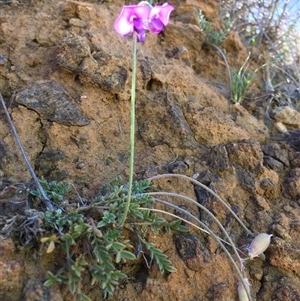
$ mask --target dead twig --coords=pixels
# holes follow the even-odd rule
[[[50,201],[45,191],[41,185],[30,163],[22,145],[14,125],[7,109],[6,105],[4,101],[1,92],[0,94],[0,99],[5,113],[14,136],[22,155],[24,160],[31,175],[37,187],[41,194],[41,197],[46,206],[49,210],[54,210],[53,206]]]

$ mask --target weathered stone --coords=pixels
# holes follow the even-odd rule
[[[142,73],[143,80],[147,83],[148,83],[152,76],[152,71],[150,62],[145,58],[143,58],[139,60],[140,66]]]
[[[199,51],[202,46],[203,41],[204,43],[205,36],[203,32],[201,30],[199,26],[190,24],[183,24],[179,23],[175,22],[177,23],[172,23],[168,24],[167,30],[164,32],[165,36],[165,40],[168,44],[169,49],[173,49],[179,45],[176,41],[177,41],[180,36],[181,43],[180,44],[181,46],[186,48],[189,52],[192,50],[197,50]],[[189,36],[182,33],[188,31],[192,34]],[[196,59],[193,54],[192,58],[195,62]]]
[[[198,10],[202,11],[206,18],[211,22],[213,22],[214,26],[219,27],[221,26],[220,17],[219,12],[217,8],[218,6],[218,2],[214,0],[213,0],[208,3],[204,3],[200,1],[194,2],[196,1],[190,0],[184,0],[178,10],[176,9],[174,13],[174,20],[186,23],[191,23],[199,26],[199,22],[197,16],[196,10]],[[185,15],[190,15],[190,18],[186,18],[188,17]]]
[[[15,251],[15,247],[13,241],[10,239],[4,239],[1,235],[0,237],[0,280],[1,278],[0,285],[0,299],[4,301],[16,300],[20,300],[23,283],[24,275],[24,262],[18,260],[12,259],[13,255]]]
[[[285,124],[293,126],[297,128],[300,128],[300,113],[296,110],[292,108],[289,106],[281,106],[283,107],[278,107],[274,108],[273,112],[275,117],[276,121],[279,121]]]
[[[122,66],[116,66],[115,62],[110,62],[102,66],[101,66],[97,69],[95,73],[91,72],[88,72],[88,75],[92,78],[94,82],[98,83],[100,87],[104,90],[109,92],[112,93],[123,92],[128,75],[127,69]],[[115,60],[118,61],[120,60]]]
[[[255,181],[255,177],[253,174],[249,173],[249,171],[238,166],[236,168],[236,173],[238,181],[238,182],[243,189],[252,194],[254,194],[256,191]]]
[[[227,35],[225,42],[225,47],[226,51],[231,52],[237,53],[241,53],[245,55],[247,53],[245,45],[242,42],[237,32],[233,31],[230,31]]]
[[[15,100],[18,104],[23,105],[29,109],[33,110],[39,114],[43,118],[52,121],[67,125],[72,125],[83,126],[89,124],[89,120],[83,116],[78,105],[65,89],[62,85],[52,80],[47,80],[43,81],[38,81],[30,85],[24,87],[18,91],[15,97]]]
[[[209,207],[209,205],[215,198],[211,193],[206,190],[206,189],[196,185],[195,184],[194,188],[197,199],[198,202],[202,205],[206,207]],[[216,174],[215,174],[209,171],[204,171],[200,173],[196,179],[196,180],[213,190],[213,184],[221,180],[220,179]],[[199,208],[200,215],[201,221],[208,220],[211,222],[211,217],[208,217],[206,213],[205,213],[200,209]]]
[[[262,170],[261,174],[258,174],[256,180],[256,193],[270,200],[276,199],[281,193],[280,191],[281,187],[279,176],[274,170],[270,170],[264,167]]]
[[[276,239],[273,239],[269,249],[269,250],[266,252],[270,254],[269,258],[270,262],[272,265],[277,267],[290,273],[294,273],[298,278],[300,274],[300,263],[299,259],[300,253],[299,249],[295,249],[295,248],[291,246],[291,244],[279,238],[274,238]]]
[[[230,164],[226,147],[224,146],[214,146],[216,147],[212,147],[209,152],[205,157],[207,157],[207,163],[210,167],[212,170],[216,170],[220,171],[227,170],[230,168]]]
[[[298,178],[289,178],[285,181],[284,188],[284,195],[287,197],[295,198],[299,198],[300,196],[300,179]]]
[[[196,237],[190,234],[186,235],[176,234],[178,235],[174,235],[174,238],[177,251],[180,257],[184,262],[188,268],[194,271],[200,271],[203,269],[208,267],[211,261],[211,257],[208,251]]]
[[[65,158],[65,154],[62,152],[58,150],[52,151],[49,150],[42,153],[37,159],[36,164],[36,168],[37,172],[45,177],[51,175],[51,173],[57,169],[57,163]]]
[[[29,280],[28,280],[23,290],[22,295],[22,300],[25,301],[63,301],[63,299],[60,293],[56,291],[53,287],[48,287],[44,286],[41,280],[35,279],[31,279]]]
[[[1,161],[5,161],[7,160],[8,148],[6,143],[1,140],[0,141],[0,168],[2,168],[2,165],[5,165],[5,163]]]
[[[232,217],[226,210],[219,200],[217,200],[215,196],[210,192],[208,190],[195,184],[194,189],[196,195],[197,201],[200,204],[210,211],[221,223],[226,221],[226,224],[229,225],[231,221]],[[196,180],[200,182],[206,186],[215,193],[219,194],[217,190],[218,185],[222,186],[222,182],[221,178],[216,174],[212,173],[212,172],[208,170],[200,173],[196,179]],[[214,224],[214,221],[212,217],[202,209],[198,208],[200,217],[200,220],[210,226]],[[238,206],[235,207],[238,209]]]
[[[179,147],[188,146],[196,149],[197,143],[184,115],[181,107],[183,102],[179,95],[175,93],[156,93],[155,98],[153,99],[147,99],[140,101],[137,110],[137,119],[139,132],[143,139],[151,146],[155,146],[163,144],[169,145],[172,147]],[[153,124],[159,125],[163,123],[164,127],[159,126],[155,127],[154,131],[149,131]]]
[[[229,158],[234,164],[239,165],[248,171],[257,173],[261,169],[263,160],[263,154],[259,143],[252,141],[240,141],[242,142],[238,142],[230,144],[226,146]]]
[[[272,180],[274,179],[269,178],[265,178],[261,181],[260,182],[260,188],[262,188],[264,190],[265,194],[266,195],[270,197],[270,194],[273,194],[277,187],[276,183]]]
[[[280,171],[283,170],[284,166],[281,162],[277,160],[272,157],[268,156],[264,156],[263,161],[264,166],[266,166],[266,167],[276,171]]]
[[[188,169],[188,165],[183,161],[176,161],[168,164],[168,172],[173,173],[186,174],[186,172]]]
[[[295,289],[294,290],[291,286],[285,285],[283,285],[275,291],[272,297],[272,300],[275,301],[283,301],[300,300],[300,294],[297,293]]]
[[[283,187],[283,194],[288,197],[293,198],[299,198],[300,196],[300,168],[294,168],[293,170],[292,168],[286,176]]]
[[[99,85],[104,90],[112,93],[123,92],[128,75],[127,69],[121,64],[119,58],[114,58],[101,49],[100,48],[93,58],[87,39],[81,37],[73,33],[69,33],[64,39],[59,49],[59,52],[57,56],[57,63],[62,67],[74,72],[81,74]]]
[[[67,69],[72,71],[76,71],[80,65],[83,59],[90,56],[91,54],[90,48],[87,39],[79,36],[74,33],[69,33],[64,39],[59,49],[59,52],[57,56],[57,61],[59,65]]]
[[[0,55],[0,65],[5,65],[7,62],[6,58],[2,55]]]
[[[250,134],[249,129],[244,128],[240,126],[236,126],[236,124],[227,114],[218,109],[216,110],[210,107],[205,104],[203,104],[204,107],[200,106],[197,100],[195,104],[199,107],[197,108],[191,101],[186,104],[186,111],[185,116],[190,120],[190,124],[192,129],[195,134],[195,138],[198,142],[207,146],[213,146],[221,144],[226,144],[237,141],[250,138]],[[195,108],[195,112],[191,111]],[[206,101],[208,99],[205,97]]]
[[[287,177],[292,178],[296,177],[296,178],[300,177],[300,168],[293,168],[295,169],[290,169],[287,174]]]
[[[289,230],[289,228],[287,229],[279,223],[274,223],[272,226],[272,232],[277,236],[287,241],[290,241],[291,239],[290,235],[288,234]]]
[[[300,151],[300,130],[291,130],[293,131],[289,131],[288,134],[280,138],[281,142],[286,144],[292,149],[298,152]]]
[[[273,143],[268,145],[262,146],[262,150],[264,154],[273,158],[279,161],[286,166],[289,166],[289,158],[287,150],[280,147],[281,146],[275,143]]]
[[[169,51],[167,51],[166,55],[167,57],[177,59],[183,62],[188,66],[192,65],[191,64],[188,50],[183,46],[179,46]]]
[[[295,151],[289,153],[289,158],[291,163],[291,167],[294,168],[299,168],[300,166],[300,152],[293,152]]]
[[[86,23],[81,20],[77,18],[72,18],[69,20],[69,24],[75,27],[84,28],[86,25]]]
[[[189,5],[184,5],[174,12],[174,21],[190,24],[192,24],[198,26],[199,26],[199,20],[196,9],[193,6]]]
[[[256,196],[253,196],[253,199],[259,207],[265,210],[269,210],[270,208],[270,206],[266,199],[258,195],[254,195]]]

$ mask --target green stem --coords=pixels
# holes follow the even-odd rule
[[[128,196],[121,225],[123,227],[124,224],[128,213],[131,200],[132,187],[133,181],[134,157],[135,135],[135,101],[136,79],[136,62],[137,58],[136,51],[136,45],[137,43],[135,35],[133,38],[133,51],[132,72],[132,76],[131,97],[131,120],[130,141],[130,160],[129,181]]]

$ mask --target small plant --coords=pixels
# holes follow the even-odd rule
[[[211,22],[207,21],[201,10],[198,11],[198,17],[200,28],[206,35],[205,42],[217,50],[222,57],[226,65],[227,70],[229,78],[230,85],[231,91],[231,100],[236,103],[241,103],[244,99],[249,86],[253,79],[255,72],[246,72],[246,66],[248,62],[250,55],[249,55],[241,68],[237,71],[229,66],[229,64],[225,54],[219,46],[223,43],[226,37],[228,31],[230,30],[231,24],[228,22],[224,30],[219,31],[215,31]]]
[[[239,104],[244,100],[250,85],[253,81],[254,77],[258,70],[265,66],[265,65],[262,66],[253,71],[247,71],[248,65],[249,67],[249,63],[250,53],[241,67],[238,71],[236,69],[232,68],[231,69],[231,87],[232,101],[235,103]]]
[[[201,10],[197,11],[200,28],[205,34],[206,35],[205,39],[205,43],[209,44],[218,45],[216,46],[223,44],[227,35],[227,34],[230,29],[231,25],[229,22],[225,24],[225,29],[223,30],[218,30],[220,31],[215,30],[212,23],[208,21]]]
[[[53,252],[57,247],[64,252],[66,259],[65,264],[56,273],[48,272],[45,285],[49,286],[55,283],[67,282],[70,292],[76,295],[78,300],[90,300],[81,290],[82,279],[88,272],[91,276],[91,284],[100,283],[105,297],[112,294],[120,279],[128,277],[118,269],[119,265],[131,260],[136,260],[136,256],[144,249],[143,254],[148,254],[150,261],[155,260],[161,273],[168,272],[175,272],[176,270],[166,255],[151,242],[148,242],[144,236],[147,231],[152,231],[157,233],[162,230],[167,231],[174,230],[187,232],[187,228],[183,226],[179,220],[169,222],[152,211],[154,199],[145,191],[150,188],[150,182],[146,180],[133,183],[130,205],[126,221],[125,228],[119,227],[123,219],[128,191],[128,186],[120,184],[120,177],[101,189],[101,194],[88,206],[83,206],[70,213],[66,213],[59,209],[45,212],[44,217],[44,225],[48,235],[41,239],[42,243],[47,244],[47,253]],[[124,233],[124,229],[132,233],[140,244],[138,249]],[[43,179],[43,186],[48,189],[52,185]],[[90,217],[82,213],[97,212],[96,216]],[[55,187],[66,187],[56,183]]]
[[[61,182],[63,183],[58,183],[55,181],[51,181],[49,184],[47,181],[44,177],[40,177],[42,178],[39,180],[42,187],[48,196],[51,200],[57,203],[63,200],[63,197],[64,195],[67,191],[69,187],[69,184],[67,183]],[[35,196],[40,198],[41,196],[41,192],[38,190],[31,190],[30,193]]]
[[[55,282],[67,282],[70,292],[76,294],[77,300],[90,300],[81,290],[81,283],[83,275],[89,270],[92,278],[92,285],[97,282],[100,282],[104,291],[104,297],[112,293],[119,279],[126,278],[126,275],[117,270],[113,263],[112,255],[116,255],[115,262],[117,263],[123,260],[135,259],[135,255],[124,249],[132,247],[121,235],[117,230],[113,235],[110,230],[103,234],[92,220],[86,220],[82,214],[71,215],[64,215],[60,212],[55,214],[46,212],[46,223],[56,229],[65,228],[59,234],[59,236],[53,235],[40,239],[44,243],[49,243],[47,253],[54,251],[56,243],[63,250],[66,256],[66,264],[55,274],[48,272],[47,277],[46,286],[50,286]],[[82,250],[84,244],[87,249]]]
[[[234,21],[232,27],[235,31],[239,32],[240,36],[245,43],[253,45],[260,51],[265,62],[268,66],[270,70],[269,74],[265,74],[266,79],[266,95],[260,96],[269,100],[266,112],[267,117],[269,117],[269,109],[272,103],[282,102],[287,98],[277,96],[276,86],[283,83],[286,85],[291,85],[290,79],[297,82],[296,88],[299,87],[299,17],[300,9],[296,6],[297,1],[277,1],[251,0],[242,2],[230,0],[222,0],[220,14],[222,19],[229,18]],[[271,83],[270,78],[274,76],[274,83]]]
[[[249,87],[253,79],[253,73],[250,72],[246,73],[243,71],[242,67],[237,71],[232,68],[231,71],[232,84],[231,88],[232,94],[232,101],[237,104],[240,104],[244,100]]]

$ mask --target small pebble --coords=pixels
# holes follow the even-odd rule
[[[287,205],[283,207],[283,210],[287,213],[292,213],[294,211],[293,207],[292,207],[288,205]]]
[[[3,55],[0,55],[0,65],[5,65],[7,61]]]
[[[82,161],[80,164],[79,162],[76,166],[77,169],[83,169],[85,165]]]
[[[86,27],[86,23],[81,20],[77,18],[72,18],[69,20],[69,24],[73,26],[82,28]]]
[[[286,229],[281,225],[277,223],[277,224],[272,225],[272,230],[275,234],[283,239],[288,241],[289,240],[291,239],[290,235],[288,234]]]
[[[277,122],[274,124],[277,130],[282,133],[286,133],[287,131],[287,129],[285,125],[281,122]]]

